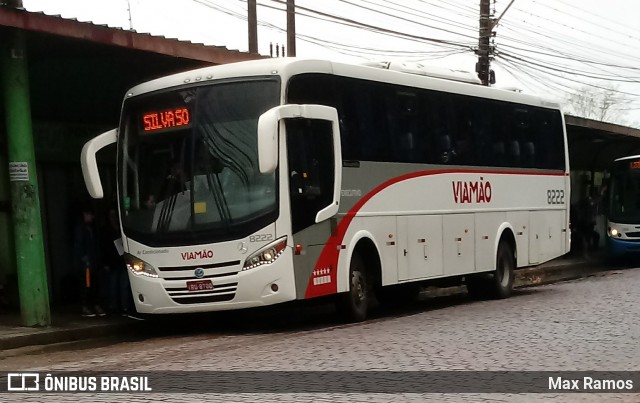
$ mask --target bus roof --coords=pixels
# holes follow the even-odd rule
[[[615,159],[614,162],[625,161],[625,160],[640,159],[640,155],[635,155],[631,156],[627,156]]]
[[[545,100],[539,97],[501,89],[483,86],[472,83],[424,75],[414,74],[410,72],[385,69],[370,66],[333,62],[328,60],[293,58],[273,58],[232,63],[202,68],[167,76],[143,83],[132,88],[126,93],[126,98],[167,88],[176,87],[196,83],[228,78],[260,76],[279,76],[285,81],[295,75],[306,73],[323,73],[401,85],[412,87],[500,100],[554,109],[560,109],[559,104]]]

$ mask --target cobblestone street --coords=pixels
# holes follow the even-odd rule
[[[473,302],[465,298],[457,298],[433,308],[433,299],[392,314],[382,314],[366,323],[351,325],[331,324],[310,329],[303,326],[282,328],[265,325],[265,331],[237,330],[232,333],[209,331],[193,334],[165,336],[81,350],[75,349],[6,358],[0,361],[0,371],[176,371],[180,370],[195,371],[358,371],[365,370],[388,371],[634,371],[640,370],[640,325],[637,320],[640,315],[637,292],[640,287],[640,269],[611,271],[588,279],[518,290],[510,300]],[[419,395],[407,390],[405,394],[269,394],[260,396],[252,394],[167,394],[155,393],[135,396],[128,394],[53,394],[49,400],[124,401],[253,401],[257,400],[290,401],[490,401],[613,401],[636,402],[640,400],[639,394],[532,394],[524,395],[478,394]],[[0,397],[14,401],[43,401],[45,395],[5,395]],[[292,383],[292,391],[304,388]]]

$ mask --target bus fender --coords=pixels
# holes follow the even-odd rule
[[[513,249],[514,253],[517,257],[517,243],[515,239],[515,232],[512,225],[508,222],[503,222],[498,228],[497,235],[495,239],[494,246],[494,252],[492,258],[492,267],[496,267],[496,260],[498,248],[500,242],[502,237],[507,229],[511,232],[514,242]],[[516,268],[517,266],[517,259],[516,260]]]
[[[380,248],[373,235],[369,232],[365,230],[358,230],[348,242],[347,254],[341,254],[338,262],[337,287],[337,293],[349,291],[349,269],[351,260],[356,247],[362,239],[367,239],[371,241],[376,249],[379,257],[381,257]],[[380,263],[382,266],[382,261]]]

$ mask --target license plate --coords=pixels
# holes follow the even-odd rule
[[[200,280],[196,281],[189,281],[185,284],[187,284],[187,290],[190,291],[204,291],[211,290],[214,288],[211,280]]]

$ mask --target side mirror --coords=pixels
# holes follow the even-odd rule
[[[317,212],[315,222],[321,222],[335,215],[339,209],[341,182],[342,163],[340,135],[337,110],[335,108],[321,105],[305,104],[301,105],[291,104],[274,107],[260,116],[258,122],[258,155],[260,172],[264,174],[274,172],[278,165],[279,124],[280,120],[296,118],[325,120],[331,122],[334,160],[334,173],[333,196],[330,204]]]
[[[274,172],[278,165],[279,123],[283,119],[297,118],[320,119],[328,120],[333,122],[334,130],[334,135],[338,135],[339,131],[337,121],[337,112],[334,108],[318,105],[304,105],[290,104],[275,107],[267,111],[260,116],[258,120],[258,155],[259,169],[261,173],[265,174]]]
[[[263,174],[273,173],[276,169],[278,165],[278,141],[279,119],[280,119],[278,107],[275,107],[262,114],[258,120],[258,163],[260,172]]]
[[[103,198],[104,195],[96,159],[96,153],[101,149],[117,141],[117,129],[112,129],[88,141],[83,147],[80,160],[85,184],[90,195],[94,198],[99,199]]]

